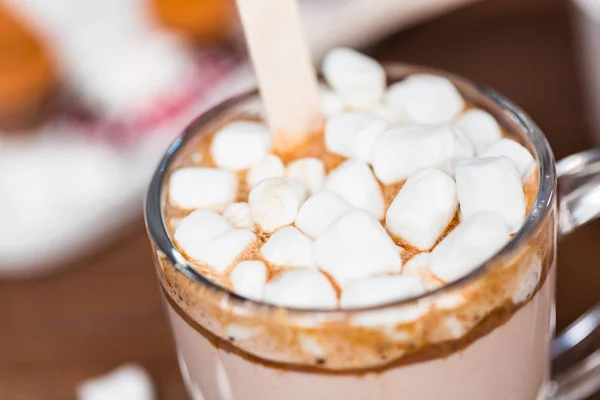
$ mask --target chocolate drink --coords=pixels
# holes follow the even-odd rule
[[[447,122],[423,122],[431,115],[407,105],[404,113],[390,114],[390,109],[342,105],[339,110],[324,109],[329,116],[324,132],[313,136],[292,154],[276,154],[271,149],[249,168],[244,163],[257,141],[226,141],[222,132],[234,128],[257,136],[262,118],[256,94],[236,99],[198,120],[162,166],[148,200],[148,210],[160,210],[160,221],[148,219],[160,279],[177,346],[179,363],[188,390],[195,400],[356,399],[495,399],[542,400],[549,375],[549,345],[553,332],[555,208],[533,215],[540,202],[540,169],[530,154],[533,148],[520,126],[494,102],[465,81],[451,77],[465,99]],[[387,122],[377,134],[374,123],[353,137],[352,126],[344,129],[344,141],[357,140],[361,146],[350,148],[336,143],[334,117],[358,110]],[[462,118],[481,108],[496,117],[499,135],[486,143],[455,133],[461,129],[470,130]],[[480,170],[493,175],[492,168],[509,168],[520,188],[500,204],[494,200],[513,192],[515,185],[504,182],[505,171],[497,183],[503,190],[490,197],[481,191]],[[407,152],[401,161],[386,158],[386,146],[379,146],[385,135],[403,141],[399,153],[426,137],[431,139],[416,158]],[[450,138],[447,128],[471,147],[470,154],[453,149],[433,154],[437,138]],[[410,82],[404,77],[422,71],[400,66],[387,74],[392,81]],[[313,214],[306,208],[327,190],[328,206]],[[322,173],[311,160],[299,173],[291,165],[305,159],[321,160]],[[438,191],[438,178],[450,182],[457,195]],[[240,146],[230,158],[218,148],[223,143]],[[527,154],[502,150],[519,142]],[[438,106],[434,119],[449,107],[450,101]],[[511,224],[520,206],[522,215],[517,225]],[[385,106],[394,106],[389,87]],[[448,92],[444,86],[436,96],[442,99]],[[422,193],[433,193],[434,199],[420,197]],[[188,184],[205,180],[203,187]],[[425,181],[436,189],[427,192]],[[251,125],[234,125],[244,120]]]

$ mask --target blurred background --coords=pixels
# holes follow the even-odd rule
[[[141,212],[144,191],[161,153],[192,117],[222,99],[252,86],[254,79],[248,63],[233,0],[0,0],[0,399],[73,399],[79,381],[104,373],[126,362],[137,362],[150,370],[161,399],[187,399],[176,363],[172,340],[164,317]],[[345,45],[356,47],[383,61],[403,61],[440,67],[488,84],[523,107],[545,132],[558,159],[600,143],[600,0],[299,0],[315,62],[332,46]],[[559,331],[600,299],[600,254],[596,254],[600,237],[600,222],[593,222],[560,243],[557,324]]]

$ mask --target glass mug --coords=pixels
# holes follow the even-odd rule
[[[468,101],[489,111],[535,155],[539,171],[537,196],[523,226],[499,252],[467,276],[417,298],[362,309],[325,311],[281,308],[243,298],[215,284],[199,274],[176,248],[168,235],[162,210],[166,199],[165,184],[180,152],[225,122],[247,114],[262,111],[257,91],[239,95],[213,108],[195,120],[167,151],[152,180],[146,200],[146,224],[152,242],[156,267],[176,343],[179,363],[186,386],[195,400],[398,399],[500,399],[505,400],[580,399],[596,391],[600,385],[600,349],[556,377],[550,375],[550,360],[570,352],[595,332],[600,320],[600,305],[588,312],[553,341],[556,239],[600,214],[600,174],[600,151],[592,150],[571,156],[555,165],[552,152],[542,132],[520,109],[490,89],[445,72],[402,64],[386,65],[389,80],[395,81],[415,72],[435,73],[450,78]],[[562,195],[557,195],[557,178],[561,180]],[[464,301],[464,293],[469,293],[469,301]]]

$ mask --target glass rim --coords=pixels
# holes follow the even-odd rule
[[[445,294],[469,283],[486,272],[488,266],[497,260],[514,254],[522,247],[545,219],[551,209],[556,193],[556,173],[553,153],[546,138],[541,130],[522,109],[487,86],[445,71],[406,63],[393,62],[383,64],[387,71],[391,69],[412,69],[444,76],[457,85],[460,91],[466,88],[492,101],[518,128],[522,137],[528,140],[534,150],[538,166],[539,180],[538,189],[534,203],[522,226],[502,248],[472,271],[459,279],[417,296],[370,306],[347,309],[316,309],[285,307],[243,297],[205,277],[194,269],[192,265],[177,248],[168,234],[163,215],[163,190],[166,174],[181,147],[212,121],[231,108],[259,95],[259,89],[252,89],[229,98],[212,107],[195,118],[172,143],[166,151],[154,173],[148,189],[144,207],[145,221],[149,237],[160,252],[164,254],[173,267],[190,279],[226,296],[233,304],[245,307],[252,306],[265,311],[285,310],[289,313],[304,317],[308,314],[345,315],[383,310],[394,307],[401,307],[428,298]]]

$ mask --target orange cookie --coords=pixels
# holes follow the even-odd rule
[[[0,128],[5,129],[30,125],[35,119],[39,119],[40,113],[57,86],[57,75],[50,56],[39,40],[12,14],[4,8],[0,7]]]
[[[216,42],[226,38],[230,33],[236,23],[236,12],[234,0],[152,0],[158,18],[166,27],[176,30],[189,37],[194,41],[199,43]]]

